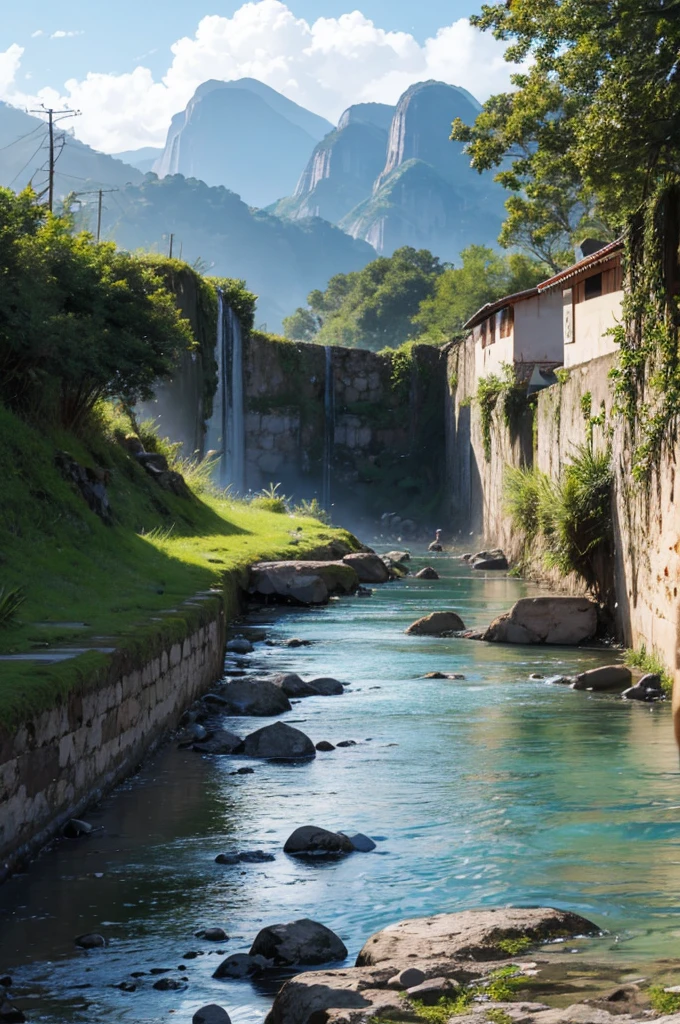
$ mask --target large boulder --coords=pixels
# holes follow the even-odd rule
[[[208,1004],[195,1012],[192,1018],[192,1024],[231,1024],[231,1019],[228,1014],[223,1008],[216,1004]]]
[[[325,604],[331,594],[347,594],[355,592],[359,585],[359,581],[356,571],[350,566],[341,561],[326,562],[316,561],[286,561],[282,562],[259,563],[251,567],[248,588],[251,595],[281,602],[305,605]]]
[[[275,685],[281,688],[287,697],[299,699],[317,695],[318,691],[308,682],[304,681],[297,673],[289,673],[273,676],[270,681]]]
[[[508,570],[509,566],[507,559],[506,560],[505,556],[498,558],[479,559],[473,562],[472,566],[474,570],[487,571],[501,571]]]
[[[268,960],[261,956],[251,956],[247,954],[232,954],[219,964],[212,977],[218,979],[242,979],[258,975],[272,965]]]
[[[292,856],[311,857],[338,857],[351,854],[355,848],[350,838],[343,834],[333,832],[317,826],[303,826],[296,829],[289,837],[284,846],[284,852]]]
[[[362,948],[357,959],[357,966],[374,966],[383,963],[399,963],[427,959],[494,960],[506,958],[508,954],[498,945],[502,940],[527,939],[532,942],[543,942],[552,938],[596,933],[600,930],[591,922],[573,913],[553,908],[505,908],[499,909],[468,911],[407,920],[388,927],[373,935]]]
[[[226,702],[224,712],[234,716],[255,716],[266,717],[280,714],[291,709],[291,705],[284,691],[278,686],[268,680],[246,679],[238,679],[225,684],[220,694]]]
[[[439,580],[440,576],[434,568],[430,566],[425,567],[415,574],[415,579]]]
[[[498,617],[480,637],[484,640],[494,642],[524,644],[575,645],[592,638],[597,630],[597,605],[586,597],[551,597],[527,598],[519,600],[510,611]]]
[[[247,736],[244,742],[244,752],[248,757],[277,760],[293,760],[310,759],[316,757],[316,751],[313,743],[303,732],[278,721]]]
[[[411,557],[409,551],[399,550],[395,550],[387,553],[383,556],[384,559],[388,559],[392,562],[399,563],[404,563],[410,561]]]
[[[597,691],[620,690],[630,686],[632,678],[631,671],[624,665],[612,665],[604,666],[587,671],[576,676],[571,686],[572,689]]]
[[[647,702],[652,702],[663,698],[663,688],[661,678],[657,673],[649,673],[640,678],[635,685],[625,690],[621,696],[626,699]]]
[[[370,553],[357,553],[347,555],[343,558],[343,562],[347,565],[351,566],[357,573],[360,583],[380,584],[389,581],[390,577],[390,573],[385,563],[378,555]]]
[[[309,685],[315,690],[316,694],[325,696],[340,695],[344,693],[344,688],[342,683],[337,679],[330,677],[321,677],[310,680]]]
[[[461,630],[465,629],[464,623],[457,613],[450,611],[437,611],[414,622],[406,630],[406,634],[433,636],[446,636]]]
[[[241,737],[227,730],[219,729],[213,732],[204,740],[193,743],[193,749],[198,752],[207,754],[224,755],[231,755],[241,753],[243,749],[243,741]]]
[[[338,936],[325,926],[309,919],[302,919],[290,923],[273,925],[263,928],[256,937],[250,950],[250,956],[262,956],[272,961],[277,966],[317,965],[344,960],[348,955],[346,947]]]

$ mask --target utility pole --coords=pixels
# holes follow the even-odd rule
[[[48,117],[49,149],[48,203],[49,212],[53,212],[54,196],[54,178],[55,164],[54,141],[54,125],[66,117],[76,116],[80,116],[80,111],[68,109],[60,111],[56,111],[52,108],[45,108],[43,104],[41,109],[35,110],[31,110],[30,113],[47,113]],[[57,117],[55,120],[55,113]]]
[[[172,258],[173,253],[173,249],[174,233],[170,233],[169,250],[169,258]]]
[[[103,189],[99,189],[72,193],[76,197],[87,195],[98,195],[98,201],[97,232],[96,241],[100,242],[103,202],[103,195],[106,194],[119,191],[118,188]]]

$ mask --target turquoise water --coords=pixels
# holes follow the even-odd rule
[[[407,637],[402,630],[415,618],[437,608],[455,608],[470,627],[483,626],[521,596],[539,593],[535,587],[504,577],[478,577],[454,559],[438,558],[439,582],[409,580],[377,588],[372,599],[345,598],[324,609],[259,614],[251,619],[275,640],[299,635],[314,645],[292,650],[258,644],[250,666],[260,672],[292,670],[306,677],[330,674],[352,684],[343,696],[299,702],[284,719],[318,740],[355,740],[357,744],[294,766],[254,763],[253,775],[230,775],[244,760],[204,757],[168,746],[87,818],[102,830],[86,842],[61,843],[0,889],[0,972],[9,971],[20,985],[25,1010],[45,1023],[189,1021],[196,1007],[213,1000],[226,1006],[235,1024],[262,1022],[272,994],[247,982],[216,982],[209,977],[222,956],[193,936],[201,926],[222,925],[230,935],[223,954],[247,950],[260,926],[306,915],[325,923],[344,939],[352,960],[371,932],[403,917],[506,904],[552,904],[577,910],[607,931],[596,951],[621,961],[676,955],[680,947],[680,780],[668,706],[646,706],[529,680],[530,673],[570,673],[613,660],[598,650],[512,648],[461,640]],[[291,860],[280,852],[289,833],[302,823],[365,832],[379,840],[376,852],[325,865]],[[134,994],[113,988],[136,971],[183,964],[190,983],[185,992],[153,992],[148,974]],[[275,863],[223,867],[213,863],[217,853],[257,848],[276,853]],[[110,937],[109,949],[86,954],[74,951],[73,936],[94,929]],[[434,681],[417,678],[434,669],[464,673],[464,681]],[[226,724],[244,734],[267,720],[235,719]],[[183,962],[188,950],[206,954]]]

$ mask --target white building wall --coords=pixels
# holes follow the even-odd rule
[[[607,331],[618,324],[622,318],[623,291],[617,291],[574,304],[573,332],[574,342],[564,344],[564,367],[571,367],[618,351],[618,346]]]
[[[546,362],[561,363],[563,359],[563,326],[562,295],[560,290],[554,292],[550,291],[517,304],[515,308],[513,357],[515,362]]]

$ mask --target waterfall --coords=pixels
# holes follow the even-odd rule
[[[229,416],[227,434],[227,463],[228,481],[239,494],[245,490],[245,436],[244,413],[243,362],[243,344],[241,324],[238,317],[229,306],[227,313],[231,360]]]
[[[335,393],[333,373],[333,351],[331,346],[325,346],[325,378],[324,401],[325,426],[324,431],[324,444],[322,490],[322,505],[329,512],[331,507],[331,475],[334,445],[335,411]]]
[[[205,449],[220,452],[218,475],[220,487],[231,485],[239,493],[245,489],[245,453],[242,334],[240,322],[233,310],[227,304],[222,289],[218,289],[218,318],[215,351],[215,358],[217,365],[217,386],[213,401],[213,412],[206,425]]]

